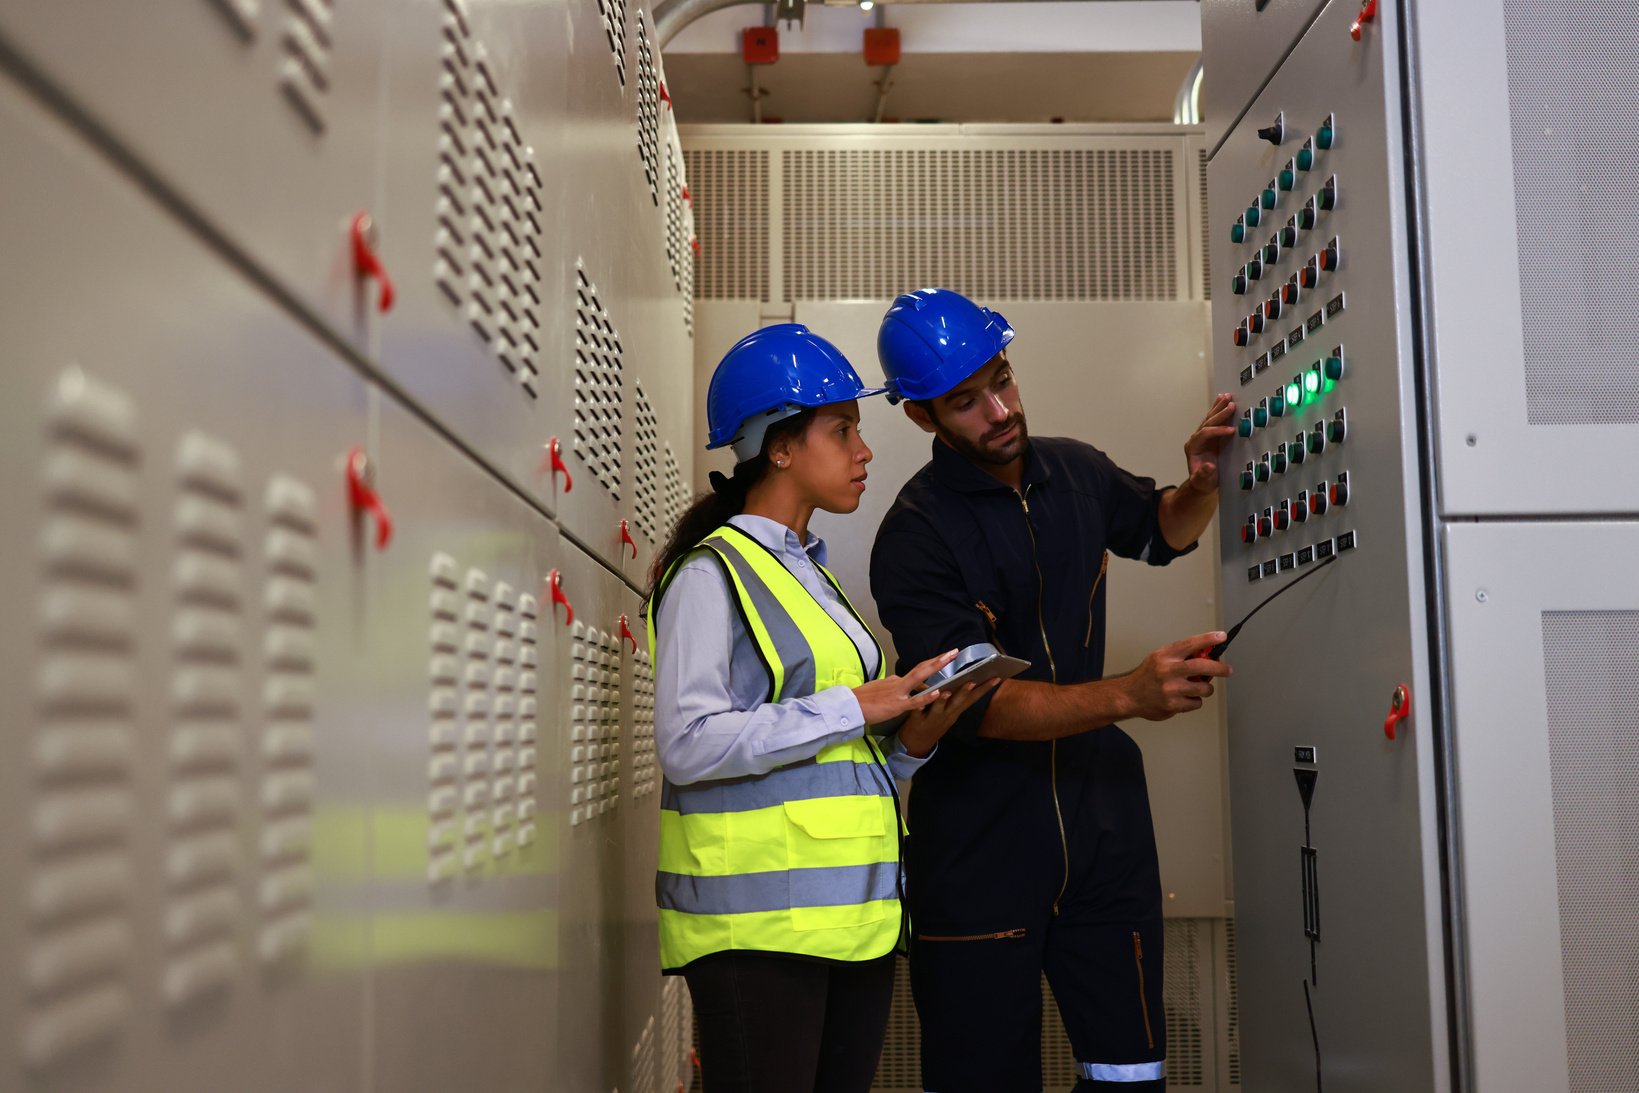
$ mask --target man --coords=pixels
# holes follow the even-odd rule
[[[1111,722],[1138,717],[1158,721],[1198,707],[1229,667],[1204,656],[1225,634],[1201,633],[1156,650],[1125,676],[1103,677],[1107,551],[1160,566],[1191,550],[1216,509],[1219,446],[1233,431],[1234,401],[1222,394],[1184,447],[1190,476],[1178,487],[1157,491],[1153,480],[1130,475],[1092,446],[1066,438],[1031,438],[1006,348],[1015,333],[1002,317],[948,290],[922,290],[898,297],[883,320],[877,347],[892,399],[905,399],[906,416],[935,437],[932,460],[905,484],[879,530],[871,560],[871,590],[905,668],[939,651],[985,641],[1033,665],[970,708],[917,777],[911,798],[908,856],[912,985],[922,1027],[923,1088],[931,1093],[1037,1093],[1042,1089],[1040,977],[1046,972],[1079,1061],[1078,1091],[1164,1089],[1163,928],[1158,866],[1141,756],[1135,743]]]

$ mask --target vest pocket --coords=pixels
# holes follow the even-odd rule
[[[786,818],[796,831],[791,834],[793,865],[799,867],[807,862],[798,845],[802,836],[816,840],[830,840],[854,838],[881,838],[886,832],[882,798],[877,796],[837,797],[785,801],[784,806]],[[817,862],[813,864],[833,864],[829,862]]]
[[[897,898],[898,883],[897,836],[888,826],[887,817],[893,806],[892,801],[878,796],[846,796],[784,801],[791,891],[791,928],[802,932],[864,926],[890,917],[886,901]],[[897,920],[897,904],[891,914]]]

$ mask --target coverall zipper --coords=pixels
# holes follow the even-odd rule
[[[1045,654],[1049,663],[1051,681],[1056,684],[1056,666],[1048,639],[1043,615],[1044,581],[1040,568],[1036,540],[1030,519],[1028,501],[1029,486],[1027,484],[1019,495],[1032,551],[1032,560],[1038,579],[1038,624]],[[1056,761],[1057,743],[1056,739],[1050,742],[1050,782],[1057,823],[1061,840],[1064,870],[1060,888],[1052,903],[1052,913],[1057,917],[1060,909],[1060,902],[1068,884],[1069,867],[1068,843],[1057,785]]]
[[[1093,606],[1096,599],[1096,595],[1108,569],[1109,552],[1107,550],[1102,553],[1100,569],[1089,597],[1088,608],[1088,621],[1086,633],[1084,640],[1084,649],[1089,648],[1094,618]]]
[[[1023,927],[998,932],[967,935],[935,935],[917,934],[917,939],[921,941],[938,942],[959,942],[1022,938],[1026,936],[1026,931]]]
[[[1148,1047],[1153,1050],[1155,1046],[1153,1032],[1147,1004],[1141,935],[1135,930],[1132,934],[1138,980],[1139,1000]]]

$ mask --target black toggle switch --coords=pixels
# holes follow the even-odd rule
[[[1256,132],[1259,138],[1277,146],[1284,142],[1285,134],[1284,113],[1280,112],[1277,116],[1273,124],[1261,128]]]

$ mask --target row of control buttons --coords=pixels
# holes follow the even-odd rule
[[[1314,167],[1318,152],[1330,150],[1335,140],[1335,115],[1329,115],[1313,137],[1308,138],[1298,152],[1262,190],[1248,206],[1246,211],[1231,227],[1231,240],[1238,245],[1246,241],[1248,228],[1255,228],[1261,223],[1264,211],[1272,211],[1279,206],[1282,194],[1293,190],[1299,173],[1306,173]],[[1280,128],[1280,138],[1284,140],[1284,124]]]
[[[1321,562],[1338,554],[1355,549],[1358,543],[1358,532],[1352,529],[1331,538],[1326,538],[1298,549],[1252,565],[1248,569],[1248,581],[1255,581],[1270,578],[1315,562]]]
[[[1281,418],[1305,405],[1317,402],[1332,390],[1343,379],[1346,372],[1346,361],[1343,348],[1340,344],[1334,348],[1324,361],[1318,361],[1254,406],[1248,407],[1237,424],[1237,434],[1243,438],[1250,438],[1256,430],[1267,427],[1273,418]]]
[[[1231,277],[1230,288],[1233,295],[1246,295],[1253,282],[1259,281],[1280,261],[1283,250],[1294,250],[1301,233],[1295,217],[1291,223],[1267,243]],[[1324,247],[1312,255],[1301,268],[1292,274],[1287,281],[1275,294],[1285,304],[1296,304],[1300,294],[1297,290],[1313,288],[1318,284],[1318,273],[1334,271],[1340,263],[1341,251],[1339,238],[1333,237]],[[1303,230],[1313,226],[1312,220]]]
[[[1346,293],[1340,292],[1294,328],[1283,338],[1277,339],[1275,343],[1240,372],[1240,382],[1244,386],[1306,340],[1309,335],[1319,332],[1328,321],[1346,309]],[[1244,342],[1238,330],[1235,337],[1238,346]],[[1294,302],[1299,298],[1299,294],[1293,293]]]
[[[1340,408],[1330,421],[1316,421],[1312,431],[1299,431],[1291,442],[1281,442],[1274,450],[1264,452],[1259,458],[1249,461],[1240,475],[1239,484],[1242,491],[1250,492],[1257,486],[1271,481],[1273,476],[1286,473],[1289,468],[1303,464],[1310,455],[1318,456],[1324,453],[1328,444],[1342,445],[1347,438],[1348,432],[1346,408]]]
[[[1331,483],[1323,481],[1315,486],[1314,491],[1302,490],[1294,498],[1284,498],[1274,506],[1266,507],[1261,514],[1249,515],[1241,530],[1241,539],[1247,546],[1287,530],[1294,524],[1306,523],[1309,518],[1324,516],[1330,509],[1347,507],[1350,500],[1349,472],[1343,471]]]
[[[1235,347],[1245,347],[1272,327],[1284,314],[1287,307],[1294,307],[1301,302],[1303,291],[1318,287],[1322,274],[1330,274],[1340,268],[1342,251],[1340,239],[1334,236],[1325,246],[1315,253],[1277,289],[1236,326],[1231,339]],[[1255,281],[1261,278],[1265,268],[1262,260],[1255,258],[1232,281],[1232,292],[1238,295],[1246,294],[1248,280]]]

